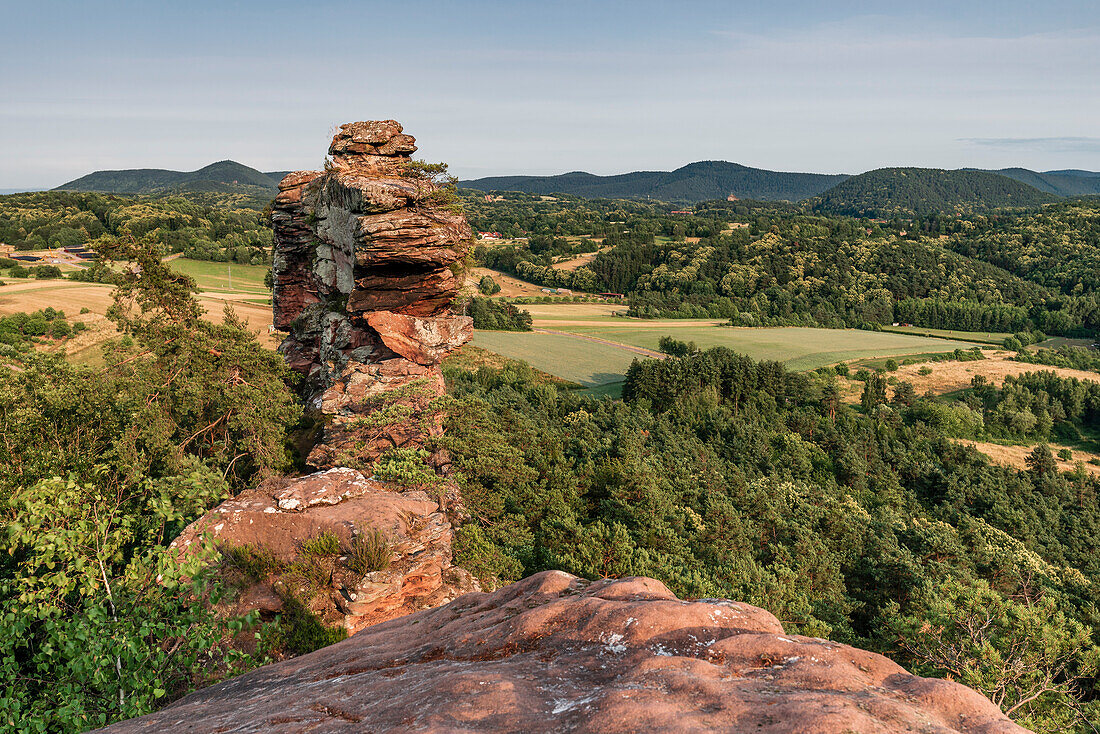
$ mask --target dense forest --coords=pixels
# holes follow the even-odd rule
[[[988,171],[909,168],[882,168],[851,177],[809,202],[816,210],[836,214],[883,217],[898,214],[963,211],[982,211],[1002,207],[1031,207],[1054,201],[1058,198],[1012,178]]]
[[[861,408],[841,404],[834,376],[799,374],[719,349],[666,360],[637,362],[630,368],[622,402],[585,399],[542,382],[525,366],[447,374],[460,405],[450,413],[445,442],[460,471],[464,497],[473,519],[459,530],[458,559],[485,578],[514,579],[555,567],[588,577],[647,575],[661,579],[683,597],[732,597],[768,608],[796,632],[838,640],[883,652],[922,674],[954,677],[993,698],[1018,721],[1039,731],[1085,731],[1100,715],[1096,677],[1100,637],[1100,505],[1096,475],[1058,472],[1048,449],[1036,449],[1025,472],[997,466],[951,439],[980,425],[983,407],[991,417],[990,432],[1030,405],[1046,405],[1055,422],[1084,429],[1096,422],[1096,390],[1036,377],[1020,378],[1002,391],[984,385],[967,398],[977,405],[976,422],[959,420],[955,412],[975,413],[967,404],[944,405],[901,389],[892,401],[870,381]]]
[[[632,205],[608,200],[544,202],[516,196],[500,201],[467,203],[474,224],[528,238],[513,245],[478,247],[477,258],[484,264],[540,284],[628,294],[633,316],[729,318],[736,325],[800,325],[866,327],[901,322],[934,328],[1010,332],[1035,329],[1054,334],[1094,334],[1100,327],[1100,305],[1095,294],[1100,270],[1100,202],[1057,203],[1034,211],[1003,211],[991,214],[938,214],[881,221],[819,214],[754,202],[711,202],[697,207],[691,217],[654,205]],[[570,272],[552,268],[556,259],[594,248],[596,242],[603,248],[590,265]],[[592,240],[578,243],[579,234]]]
[[[18,251],[87,245],[104,236],[128,236],[149,240],[162,247],[165,253],[181,253],[192,259],[238,262],[257,265],[270,262],[271,231],[263,213],[245,208],[228,208],[220,204],[204,204],[177,197],[167,197],[138,200],[105,194],[60,192],[40,192],[0,196],[0,242],[14,246]]]
[[[274,197],[279,182],[287,172],[262,172],[231,160],[214,163],[192,172],[183,172],[160,169],[136,169],[105,171],[96,171],[62,185],[54,190],[162,196],[167,195],[197,195],[232,196],[260,208]]]
[[[848,177],[844,175],[775,172],[723,161],[701,161],[686,165],[673,171],[642,171],[601,177],[581,171],[550,176],[514,176],[492,177],[460,182],[461,187],[486,191],[515,191],[536,194],[565,194],[590,198],[653,199],[665,202],[693,203],[711,199],[724,199],[731,194],[739,199],[798,202],[821,193]]]

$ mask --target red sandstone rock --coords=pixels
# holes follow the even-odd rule
[[[311,466],[334,467],[354,463],[358,465],[368,464],[376,459],[388,448],[421,447],[427,437],[442,434],[439,410],[432,407],[434,401],[445,393],[444,381],[438,368],[421,365],[401,357],[396,357],[377,363],[353,363],[317,398],[317,407],[327,420],[325,440],[311,451],[307,461]],[[379,411],[392,410],[396,405],[408,411],[407,419],[401,421],[376,423],[368,420]]]
[[[187,527],[171,546],[184,553],[208,538],[218,545],[264,547],[286,564],[298,559],[302,542],[326,532],[335,533],[344,549],[350,547],[353,534],[381,530],[393,545],[394,557],[388,568],[361,576],[348,568],[346,562],[335,558],[330,590],[312,598],[311,607],[325,622],[345,627],[351,634],[364,627],[421,609],[441,604],[477,587],[470,574],[451,565],[452,526],[436,501],[420,490],[401,488],[368,479],[357,471],[341,467],[293,480],[268,482],[225,502]],[[242,590],[233,609],[237,614],[253,609],[272,612],[282,608],[276,585],[293,582],[274,576]]]
[[[820,639],[787,634],[768,611],[726,600],[679,601],[659,582],[645,577],[590,583],[551,570],[489,594],[471,593],[441,607],[375,625],[340,643],[308,655],[266,667],[193,694],[155,714],[107,727],[111,733],[212,732],[738,732],[823,734],[901,732],[991,734],[1024,733],[983,696],[957,683],[914,677],[884,657]]]
[[[472,332],[472,318],[461,316],[442,317],[426,319],[383,311],[368,313],[366,318],[368,323],[379,335],[385,346],[403,357],[421,365],[438,365],[446,355],[470,339]]]
[[[423,365],[437,365],[446,353],[468,339],[471,329],[449,319],[448,310],[461,285],[451,267],[465,256],[471,243],[471,229],[463,217],[448,210],[435,199],[438,186],[411,166],[410,154],[416,150],[415,142],[395,120],[352,122],[341,126],[330,147],[331,163],[324,172],[307,171],[290,173],[282,180],[271,217],[275,235],[273,307],[275,328],[290,332],[280,348],[291,368],[305,375],[305,403],[323,412],[324,434],[309,460],[315,468],[329,468],[356,442],[348,410],[328,414],[331,399],[321,397],[331,392],[346,393],[340,383],[349,368],[361,382],[371,371],[354,371],[355,366],[382,363],[399,355]],[[409,426],[395,428],[387,439],[408,446],[420,431],[422,438],[438,433],[438,425]],[[379,321],[385,334],[372,327],[371,312],[443,319],[434,324],[384,317]],[[359,455],[376,455],[384,446],[378,443]]]

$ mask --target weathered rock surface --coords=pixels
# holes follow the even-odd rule
[[[296,479],[266,482],[225,502],[186,529],[171,545],[182,552],[208,538],[220,546],[247,546],[266,549],[286,565],[301,559],[301,543],[329,531],[337,536],[344,550],[351,546],[353,535],[380,530],[393,546],[393,560],[386,569],[360,576],[339,559],[334,559],[329,589],[306,599],[311,609],[330,625],[341,625],[351,634],[367,626],[428,607],[437,606],[478,587],[467,571],[451,566],[452,526],[436,500],[419,490],[406,490],[366,478],[358,470],[336,468]],[[283,604],[278,589],[295,583],[294,578],[275,574],[244,589],[236,600],[235,613],[258,609],[264,612],[278,612]],[[299,597],[306,596],[295,589],[290,589]]]
[[[109,732],[405,732],[566,731],[587,732],[704,731],[780,733],[899,732],[990,734],[1024,733],[983,696],[957,683],[913,676],[882,656],[818,639],[785,634],[780,623],[765,610],[726,600],[679,601],[659,582],[645,578],[588,583],[561,572],[544,572],[490,594],[472,593],[448,604],[370,627],[340,644],[258,670],[191,695],[157,713],[109,727]]]
[[[396,121],[353,122],[342,126],[330,145],[331,164],[322,172],[293,172],[283,179],[271,215],[275,235],[273,311],[275,327],[290,332],[280,348],[291,367],[306,376],[305,398],[308,405],[321,413],[326,426],[318,449],[309,455],[315,468],[332,468],[339,457],[365,464],[377,457],[376,446],[367,446],[363,456],[346,457],[353,422],[361,425],[365,406],[332,412],[333,401],[324,396],[353,372],[361,382],[370,372],[358,367],[403,359],[418,365],[435,367],[447,352],[458,347],[470,337],[472,320],[450,315],[447,310],[462,283],[452,270],[469,249],[472,233],[463,215],[454,213],[436,199],[439,186],[410,161],[416,142]]]
[[[343,559],[329,563],[329,589],[295,589],[293,573],[275,574],[243,590],[231,612],[277,611],[287,591],[302,599],[329,625],[340,624],[353,633],[367,625],[445,602],[478,586],[467,572],[451,566],[453,529],[445,513],[459,510],[457,486],[447,481],[433,487],[439,501],[414,488],[374,481],[349,466],[367,469],[389,448],[422,448],[443,431],[437,401],[445,389],[439,362],[471,337],[472,319],[448,313],[459,282],[450,268],[467,253],[471,232],[463,216],[449,211],[432,197],[440,187],[409,159],[416,141],[390,120],[343,124],[331,143],[327,170],[294,172],[284,177],[271,214],[275,233],[273,310],[275,328],[290,332],[280,348],[291,368],[306,376],[303,399],[321,425],[320,437],[308,451],[307,464],[323,471],[295,480],[270,481],[224,503],[191,525],[174,544],[186,550],[206,533],[222,546],[251,546],[271,552],[287,566],[300,560],[302,542],[332,531],[347,549],[353,533],[381,530],[393,546],[393,560],[387,569],[360,576]],[[449,466],[444,451],[429,454],[433,466],[445,473]]]

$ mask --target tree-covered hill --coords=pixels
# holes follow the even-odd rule
[[[278,183],[286,172],[275,172],[265,173],[231,160],[223,160],[191,172],[183,172],[160,169],[137,169],[97,171],[59,186],[58,190],[136,194],[152,194],[196,192],[230,193],[234,192],[275,194]]]
[[[723,161],[699,161],[672,171],[642,171],[610,176],[599,176],[583,172],[574,172],[552,176],[514,176],[492,177],[460,182],[460,186],[485,191],[518,191],[540,194],[565,193],[589,198],[652,199],[671,202],[696,202],[711,199],[723,199],[732,194],[738,198],[766,201],[799,201],[817,195],[848,177],[844,175],[775,172]]]
[[[192,259],[236,262],[257,265],[270,262],[271,230],[266,217],[256,210],[240,206],[209,205],[176,196],[140,199],[97,193],[51,191],[0,196],[0,243],[10,244],[18,251],[26,251],[87,245],[104,236],[127,238],[147,238],[163,247],[165,252],[179,252]]]
[[[1100,193],[1100,173],[1078,170],[1071,170],[1038,172],[1016,167],[998,170],[990,172],[1006,176],[1031,186],[1039,190],[1056,195],[1066,197],[1096,195]]]
[[[1031,207],[1055,201],[1056,196],[1004,175],[985,171],[912,168],[882,168],[851,177],[818,196],[811,203],[816,211],[857,216],[890,216],[896,214],[985,210],[1003,207]]]

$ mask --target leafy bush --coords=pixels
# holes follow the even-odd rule
[[[264,628],[262,635],[264,646],[278,650],[289,655],[302,655],[335,643],[347,638],[347,631],[342,627],[328,627],[295,595],[285,592],[282,595],[282,609],[275,623]]]
[[[490,296],[500,292],[502,287],[490,276],[486,275],[481,278],[478,285],[479,292],[486,296]]]

